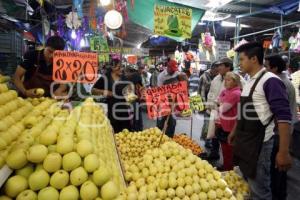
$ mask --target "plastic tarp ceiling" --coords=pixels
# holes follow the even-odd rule
[[[155,4],[160,5],[170,6],[183,7],[187,7],[177,4],[171,3],[166,1],[158,0],[136,0],[132,1],[133,0],[127,0],[128,10],[129,17],[131,21],[146,28],[151,30],[152,32],[154,29],[154,6]],[[197,24],[204,14],[205,11],[200,9],[191,8],[192,10],[192,30],[194,29]],[[169,37],[175,40],[180,42],[184,40],[184,38],[173,37]],[[131,7],[131,1],[134,2],[134,3],[133,7]]]
[[[269,8],[265,9],[266,12],[277,13],[277,14],[288,15],[293,12],[297,10],[299,7],[299,0],[284,0],[283,2],[276,5],[272,6]]]

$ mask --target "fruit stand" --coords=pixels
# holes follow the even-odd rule
[[[49,98],[29,99],[23,99],[17,96],[16,92],[8,89],[5,84],[0,84],[0,108],[1,112],[0,131],[0,162],[1,166],[0,175],[0,180],[1,186],[5,182],[0,199],[34,199],[38,196],[38,199],[95,199],[100,196],[103,199],[118,199],[126,187],[114,139],[112,128],[101,107],[95,103],[92,99],[88,99],[79,106],[70,111],[61,108],[61,103]]]

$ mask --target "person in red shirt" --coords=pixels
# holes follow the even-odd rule
[[[241,83],[239,75],[238,75],[233,72],[227,72],[224,80],[225,88],[221,93],[218,99],[219,105],[218,109],[219,117],[219,126],[216,130],[216,136],[220,142],[222,150],[223,158],[223,169],[227,171],[228,170],[232,170],[233,168],[232,155],[233,157],[232,150],[232,146],[228,144],[227,139],[228,136],[233,129],[235,125],[237,117],[238,109],[238,103],[240,102],[241,90]]]

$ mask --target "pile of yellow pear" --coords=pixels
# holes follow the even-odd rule
[[[124,165],[126,178],[126,180],[130,183],[123,197],[128,200],[140,199],[149,200],[154,200],[158,199],[165,200],[178,200],[182,199],[187,200],[214,200],[218,199],[223,200],[233,200],[237,199],[233,195],[226,182],[222,177],[220,172],[216,171],[208,162],[202,160],[196,156],[189,150],[188,150],[173,141],[164,143],[158,148],[147,151],[143,157],[142,161],[137,164]]]
[[[130,132],[126,129],[119,133],[115,135],[117,145],[120,153],[121,155],[121,160],[126,163],[132,164],[133,163],[138,164],[141,160],[143,155],[145,154],[146,150],[152,149],[158,147],[159,145],[162,134],[161,130],[157,128],[151,128],[140,132]],[[166,141],[171,140],[165,135],[163,135],[161,142],[162,144]]]
[[[224,179],[228,184],[229,188],[231,188],[235,194],[238,200],[242,200],[245,196],[249,196],[249,186],[245,180],[234,171],[232,169],[231,171],[225,172]]]
[[[6,164],[11,168],[15,170],[13,175],[7,180],[4,186],[4,194],[0,198],[23,200],[29,199],[50,200],[71,200],[79,199],[92,200],[96,199],[109,200],[121,199],[120,194],[123,189],[121,172],[116,153],[116,148],[113,144],[113,139],[111,127],[102,110],[99,106],[94,103],[92,99],[87,99],[82,106],[77,107],[70,112],[67,110],[60,110],[50,117],[45,117],[31,124],[30,115],[23,122],[25,127],[29,127],[22,138],[23,142],[11,150],[6,159]],[[42,111],[33,109],[34,114],[42,113]]]

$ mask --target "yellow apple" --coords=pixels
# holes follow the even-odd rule
[[[39,143],[45,145],[52,145],[56,143],[57,139],[57,131],[55,130],[45,129],[47,130],[43,131],[39,137]]]
[[[58,140],[57,144],[56,149],[57,152],[63,155],[73,151],[73,144],[74,146],[73,138],[65,137],[67,138],[63,138],[59,140]]]

